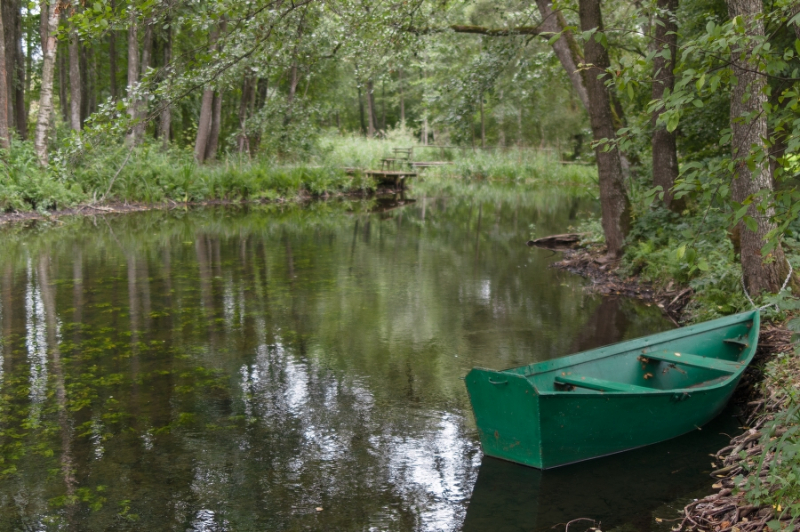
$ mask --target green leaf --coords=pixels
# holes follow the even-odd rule
[[[698,99],[696,99],[692,102],[694,106],[698,108],[702,108],[704,104],[703,104],[702,100]]]
[[[750,231],[755,232],[756,232],[758,228],[758,224],[756,220],[754,218],[749,216],[744,216],[743,220],[746,226]]]
[[[676,254],[676,258],[679,260],[683,258],[685,254],[686,250],[686,244],[684,244],[677,249]]]
[[[669,132],[673,132],[676,130],[680,120],[680,115],[677,113],[672,113],[669,117],[667,124],[667,129]]]
[[[709,270],[710,268],[709,264],[705,258],[701,258],[698,262],[697,266],[699,270],[704,271],[704,272]]]

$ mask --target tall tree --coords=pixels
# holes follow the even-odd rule
[[[27,107],[25,101],[25,92],[28,80],[26,74],[30,69],[26,69],[26,59],[22,45],[23,39],[21,6],[21,2],[17,1],[15,5],[14,15],[15,25],[15,80],[14,84],[15,100],[15,117],[14,122],[18,133],[23,139],[27,139],[28,135],[27,120]]]
[[[605,83],[610,62],[608,51],[603,44],[603,27],[600,0],[580,0],[579,5],[580,26],[583,32],[593,32],[584,42],[584,58],[586,66],[584,80],[589,102],[589,116],[594,140],[598,142],[605,139],[612,141],[616,138],[614,120],[611,105],[611,98]],[[621,257],[626,236],[630,227],[630,205],[624,185],[622,167],[619,150],[615,146],[608,149],[598,145],[595,150],[597,160],[602,216],[602,224],[606,240],[608,258],[615,259]]]
[[[582,61],[581,50],[564,18],[563,13],[559,10],[553,10],[551,0],[536,0],[537,5],[542,21],[539,28],[539,34],[549,39],[556,35],[560,37],[551,44],[554,52],[569,78],[574,90],[578,95],[585,109],[589,111],[589,98],[582,73],[577,67]]]
[[[109,87],[112,99],[116,100],[118,96],[117,83],[117,63],[116,40],[116,32],[113,27],[109,30],[108,37],[109,69]],[[110,0],[110,6],[112,13],[115,11],[115,0]]]
[[[159,124],[159,131],[162,141],[163,148],[165,149],[169,147],[172,119],[172,110],[169,102],[165,102],[162,107]],[[166,34],[163,46],[163,64],[165,69],[170,69],[172,58],[172,35],[171,20],[167,17],[166,24]]]
[[[69,18],[68,53],[69,51],[69,88],[70,96],[69,119],[70,126],[73,131],[80,131],[82,122],[81,117],[81,100],[82,96],[81,69],[81,48],[78,33],[73,20],[77,13],[73,4]]]
[[[5,35],[2,12],[0,14],[0,148],[7,149],[10,147],[10,143],[8,121],[8,104],[7,77],[6,52],[5,41]]]
[[[154,21],[150,17],[145,23],[145,28],[142,45],[142,54],[141,58],[139,80],[144,79],[151,65],[152,60],[153,42],[153,33]],[[137,97],[135,113],[137,122],[134,128],[134,142],[138,145],[143,141],[146,125],[146,120],[147,108],[146,103]]]
[[[215,87],[208,83],[202,95],[200,112],[194,150],[195,159],[200,163],[204,162],[206,158],[210,136],[213,124]],[[209,50],[212,54],[216,49],[217,41],[219,37],[219,28],[215,27],[209,35]]]
[[[731,146],[735,167],[731,191],[732,200],[740,203],[764,190],[773,191],[768,161],[764,159],[748,160],[751,149],[765,150],[764,140],[767,136],[767,119],[763,109],[767,101],[766,80],[763,64],[754,58],[754,48],[764,37],[764,23],[761,17],[763,6],[761,0],[727,0],[728,10],[731,18],[741,17],[745,25],[746,37],[744,47],[732,51],[731,63],[736,82],[731,93],[730,108],[730,120],[732,133]],[[752,201],[747,208],[747,214],[755,223],[755,231],[740,221],[738,228],[740,243],[740,257],[745,284],[749,292],[754,295],[766,291],[774,293],[779,290],[789,271],[789,266],[779,243],[768,257],[762,256],[761,249],[766,244],[766,235],[777,228],[771,220],[775,209],[761,206],[764,212],[759,212],[759,201]]]
[[[128,107],[127,112],[132,123],[137,119],[138,101],[137,93],[138,89],[139,61],[138,24],[138,15],[135,7],[132,3],[128,8],[128,39],[127,43],[128,53],[127,83],[128,97]],[[131,146],[136,145],[136,128],[135,124],[130,130],[126,138],[126,143]]]
[[[661,100],[666,92],[674,90],[675,80],[674,70],[677,51],[677,32],[676,13],[678,6],[678,0],[657,0],[657,11],[655,19],[655,44],[657,51],[653,61],[654,77],[652,85],[652,101]],[[672,190],[679,173],[677,154],[676,134],[667,130],[666,125],[658,125],[658,119],[663,112],[663,108],[654,111],[652,118],[653,131],[652,144],[653,184],[661,187],[664,195],[664,204],[673,211],[680,212],[685,208],[685,202],[680,199],[675,199]]]
[[[47,0],[42,0],[40,11],[43,17],[48,21],[45,34],[47,39],[43,44],[41,84],[37,124],[34,141],[34,147],[41,164],[45,165],[48,161],[47,140],[49,130],[50,116],[53,111],[53,86],[57,46],[55,35],[58,28],[60,5],[59,0],[55,0],[52,6],[49,6]]]
[[[14,21],[16,8],[16,0],[4,0],[0,6],[0,16],[3,20],[4,29],[3,34],[3,57],[5,68],[5,74],[2,89],[5,93],[4,98],[6,108],[5,113],[8,129],[14,126],[15,97],[14,84],[15,58],[15,25]]]
[[[367,103],[366,101],[367,117],[367,136],[370,138],[374,137],[376,129],[375,124],[376,123],[375,114],[373,90],[373,83],[371,77],[367,81],[366,89]]]

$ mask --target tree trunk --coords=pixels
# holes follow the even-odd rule
[[[68,93],[68,70],[67,65],[68,51],[68,47],[58,43],[55,44],[61,48],[61,53],[57,56],[59,69],[59,93],[60,105],[63,121],[70,125],[70,113]]]
[[[17,131],[22,139],[27,139],[28,135],[27,126],[27,109],[25,101],[25,90],[27,82],[26,73],[27,72],[25,64],[26,59],[22,45],[22,26],[21,3],[17,1],[14,13],[15,35],[15,80],[14,85],[15,97],[15,118],[14,120]]]
[[[159,126],[163,149],[169,148],[171,127],[171,106],[166,101],[161,112]],[[172,35],[171,26],[168,26],[166,30],[167,33],[163,48],[163,63],[165,70],[171,66],[172,48]],[[170,21],[168,18],[167,22],[169,25]]]
[[[605,151],[599,146],[595,149],[598,169],[600,195],[602,214],[602,224],[606,240],[608,257],[613,260],[617,259],[622,255],[625,238],[630,227],[630,208],[624,185],[620,153],[616,148]],[[595,141],[615,139],[615,130],[609,93],[605,85],[606,71],[610,65],[608,53],[604,46],[596,40],[597,32],[584,45],[584,55],[586,64],[590,66],[584,79],[589,101],[589,116]],[[603,32],[602,17],[599,0],[579,0],[579,13],[581,30],[585,32],[593,30]]]
[[[399,81],[400,103],[400,119],[401,123],[405,128],[405,106],[404,93],[403,74],[403,70],[400,66],[398,73]]]
[[[237,139],[237,143],[238,151],[241,156],[246,150],[249,156],[249,144],[246,129],[246,124],[248,113],[254,93],[254,84],[255,80],[249,72],[244,75],[238,117],[240,132]]]
[[[15,22],[16,0],[3,0],[0,6],[0,16],[3,20],[4,31],[3,32],[3,57],[5,68],[5,74],[2,89],[5,93],[4,98],[6,123],[9,130],[14,127],[15,99],[14,81],[15,63]]]
[[[374,121],[374,107],[372,101],[372,89],[373,87],[371,79],[369,79],[366,84],[367,92],[366,96],[367,126],[367,137],[370,138],[374,137],[375,132]]]
[[[750,170],[746,160],[753,145],[765,150],[764,139],[767,135],[767,120],[762,110],[766,100],[766,77],[758,61],[753,61],[751,57],[753,44],[749,44],[750,48],[743,59],[738,51],[732,54],[731,62],[737,81],[731,93],[730,110],[732,156],[735,162],[735,172],[732,187],[732,200],[741,203],[759,191],[772,189],[768,161],[756,161],[754,170]],[[761,251],[767,234],[777,226],[769,220],[775,212],[770,206],[763,214],[758,211],[758,202],[753,202],[748,206],[747,214],[757,222],[757,228],[753,232],[741,221],[738,228],[740,237],[740,255],[745,284],[750,294],[754,296],[764,291],[777,293],[790,270],[780,243],[768,257],[763,257]],[[747,36],[764,37],[761,0],[727,0],[730,18],[740,16],[745,20]]]
[[[137,117],[137,100],[136,95],[138,82],[139,68],[138,27],[138,21],[135,6],[128,6],[129,14],[128,41],[127,45],[128,51],[127,83],[128,99],[128,108],[127,112],[130,120],[133,123]],[[129,146],[133,146],[136,142],[136,128],[132,127],[126,137],[126,142]]]
[[[542,20],[540,27],[542,31],[553,35],[560,34],[559,39],[552,44],[554,52],[568,76],[573,87],[587,111],[589,110],[589,97],[587,92],[586,83],[578,66],[581,61],[581,51],[571,31],[567,30],[568,26],[561,11],[553,11],[551,0],[536,0]]]
[[[93,46],[89,46],[84,48],[86,56],[87,70],[85,78],[86,80],[86,114],[84,118],[84,123],[86,119],[97,111],[97,64],[95,52]]]
[[[212,109],[212,119],[206,151],[205,160],[214,160],[216,156],[221,129],[222,101],[222,90],[218,90],[213,96]]]
[[[386,130],[386,109],[385,80],[382,83],[382,97],[381,102],[382,112],[381,110],[382,115],[381,120],[381,130],[385,132]]]
[[[360,83],[357,88],[358,93],[359,113],[360,122],[361,130],[362,134],[367,135],[367,130],[366,126],[365,119],[364,105],[362,92]]]
[[[109,31],[108,41],[109,45],[109,80],[110,84],[109,87],[112,100],[116,101],[118,97],[117,80],[117,64],[116,41],[116,33],[113,29]],[[112,13],[115,11],[115,0],[110,0],[110,5]]]
[[[367,83],[367,99],[369,110],[369,115],[371,120],[372,136],[379,130],[379,119],[376,110],[374,92],[374,84],[371,78]]]
[[[657,51],[668,50],[670,55],[669,59],[662,57],[659,52],[653,59],[654,77],[652,88],[652,100],[661,100],[666,90],[671,92],[674,88],[675,80],[674,70],[677,51],[677,24],[675,20],[679,2],[675,0],[658,0],[655,30],[655,42]],[[653,132],[652,145],[653,182],[655,186],[661,186],[664,194],[664,203],[666,207],[676,212],[681,212],[685,207],[684,199],[676,200],[673,195],[672,189],[678,176],[678,163],[677,156],[676,135],[668,131],[665,126],[658,126],[656,122],[664,109],[654,111],[652,119]]]
[[[44,33],[47,37],[43,47],[41,85],[37,123],[34,139],[34,147],[41,164],[46,165],[48,161],[47,145],[50,116],[53,111],[53,85],[57,46],[55,36],[58,26],[59,19],[57,2],[50,9],[46,0],[42,0],[41,7],[41,16],[47,20],[47,27]]]
[[[287,98],[287,106],[284,118],[284,128],[286,128],[291,122],[297,86],[299,82],[298,67],[295,62],[290,68],[289,75],[289,88]]]
[[[6,54],[5,35],[2,12],[0,12],[0,149],[10,149],[10,142],[8,122],[8,106],[7,75]]]
[[[210,133],[212,125],[214,108],[214,88],[208,85],[204,90],[201,102],[201,106],[195,145],[195,158],[200,164],[205,161]],[[218,28],[214,28],[209,36],[210,51],[214,51],[219,34]]]
[[[142,55],[140,69],[140,80],[144,79],[151,65],[153,45],[153,22],[150,18],[146,23],[144,36],[142,45],[143,45]],[[135,142],[138,146],[143,141],[146,125],[147,106],[145,102],[137,98],[136,107],[136,115],[137,123],[134,129]]]
[[[70,96],[69,119],[70,128],[78,133],[81,129],[81,78],[80,57],[81,53],[79,37],[73,22],[69,20],[68,48],[69,58],[69,74]],[[76,13],[74,6],[70,14],[70,20]]]
[[[483,97],[482,93],[479,98],[480,98],[479,103],[480,118],[481,132],[481,147],[485,149],[486,147],[485,124],[484,110]]]
[[[200,163],[204,163],[211,126],[213,111],[214,90],[211,88],[207,88],[202,95],[201,106],[195,145],[195,159]]]

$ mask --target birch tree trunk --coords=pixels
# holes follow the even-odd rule
[[[80,43],[74,23],[70,20],[69,25],[69,41],[68,45],[69,61],[69,89],[70,95],[69,118],[70,128],[78,133],[81,129],[81,92]],[[71,16],[75,16],[75,10],[73,6]]]
[[[58,27],[59,17],[59,2],[48,8],[46,0],[42,0],[41,15],[48,20],[45,34],[47,38],[43,47],[42,72],[38,117],[34,140],[34,148],[41,164],[46,165],[48,161],[47,140],[49,130],[50,116],[53,111],[53,83],[57,48],[55,36]]]
[[[731,93],[730,110],[732,156],[735,162],[734,179],[732,183],[732,199],[739,203],[762,190],[772,190],[772,182],[767,160],[757,161],[754,170],[750,170],[746,160],[753,146],[765,150],[764,141],[767,135],[767,121],[762,109],[767,100],[766,89],[766,76],[759,62],[752,60],[753,42],[748,42],[743,54],[740,50],[732,52],[731,62],[737,81]],[[745,284],[750,294],[754,296],[764,291],[777,293],[790,270],[780,243],[768,257],[762,256],[761,250],[765,243],[765,236],[777,227],[769,220],[775,213],[770,206],[762,214],[758,209],[758,202],[754,202],[748,206],[747,215],[757,221],[756,231],[752,231],[741,221],[738,226],[740,241],[740,255]],[[762,0],[727,0],[730,18],[741,16],[746,25],[746,36],[751,37],[764,37],[764,22],[759,16],[762,11]]]
[[[655,42],[657,51],[669,51],[669,59],[657,54],[653,61],[654,76],[652,87],[652,100],[661,100],[666,90],[673,91],[675,82],[674,68],[677,51],[677,26],[675,18],[678,7],[678,0],[658,0],[655,30]],[[652,152],[653,182],[655,186],[661,186],[664,194],[664,205],[675,212],[681,212],[685,207],[685,201],[675,199],[671,190],[678,176],[678,167],[676,137],[675,133],[670,133],[665,126],[658,126],[657,121],[664,109],[654,111],[652,118],[653,133],[652,140]]]
[[[0,148],[6,149],[10,148],[10,143],[8,121],[8,112],[9,104],[8,100],[7,79],[6,51],[5,44],[5,34],[2,13],[0,13]]]
[[[600,6],[600,0],[580,0],[579,5],[581,31],[597,30],[584,45],[584,55],[587,68],[584,80],[589,101],[589,115],[594,140],[608,139],[612,140],[616,137],[610,96],[605,85],[606,71],[610,65],[609,55],[605,47],[595,39],[598,32],[603,32],[602,16]],[[598,168],[599,184],[603,226],[607,247],[608,259],[615,260],[621,257],[625,239],[630,227],[630,206],[624,185],[622,165],[619,151],[615,148],[605,152],[599,145],[595,150]]]

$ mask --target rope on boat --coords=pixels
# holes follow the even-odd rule
[[[768,304],[758,307],[750,296],[746,288],[745,283],[744,276],[744,272],[742,272],[741,281],[743,291],[746,297],[751,304],[756,310],[760,311],[766,308],[771,307],[775,307],[776,311],[780,310],[779,306],[775,303]],[[789,266],[789,272],[781,288],[778,292],[779,293],[786,289],[793,273],[793,268],[790,262],[788,260],[786,261]]]

